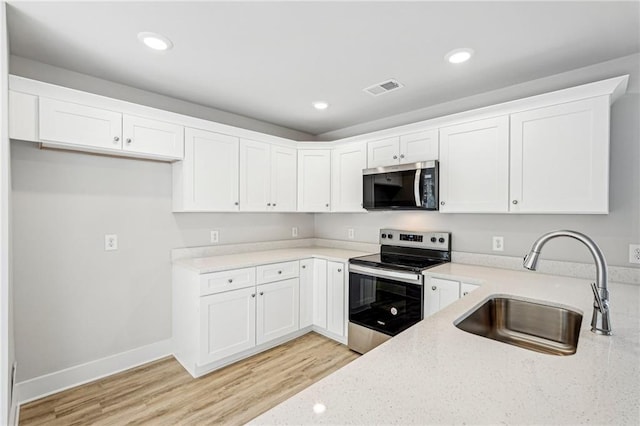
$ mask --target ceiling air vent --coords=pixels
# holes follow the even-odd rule
[[[373,85],[362,90],[374,96],[378,96],[398,89],[403,87],[403,85],[394,79],[392,79]]]

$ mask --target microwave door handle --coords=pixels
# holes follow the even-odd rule
[[[415,174],[414,183],[414,193],[415,203],[416,207],[421,207],[420,192],[420,178],[422,169],[417,169]]]

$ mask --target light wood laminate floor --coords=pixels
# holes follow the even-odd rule
[[[20,425],[107,425],[140,424],[165,425],[243,424],[355,359],[359,356],[345,346],[315,333],[310,333],[292,341],[194,380],[172,356],[23,405],[20,411]]]

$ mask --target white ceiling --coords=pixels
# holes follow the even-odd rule
[[[315,135],[632,54],[640,51],[640,2],[584,1],[554,2],[281,2],[10,2],[7,12],[11,54],[165,95],[269,122]],[[136,39],[139,31],[153,31],[167,36],[175,45],[168,53],[151,52]],[[361,89],[393,77],[405,85],[403,89],[374,98]],[[457,66],[444,62],[445,53],[459,47],[471,47],[477,52],[470,62]],[[330,102],[330,109],[316,112],[310,104],[317,99]]]

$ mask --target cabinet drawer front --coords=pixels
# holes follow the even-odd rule
[[[41,140],[67,144],[94,147],[113,150],[120,150],[122,146],[122,115],[115,112],[68,102],[64,102],[46,98],[40,98],[39,107],[39,135]]]
[[[218,293],[254,286],[256,282],[256,268],[246,268],[244,269],[232,270],[201,275],[200,294],[201,296]]]
[[[299,276],[299,261],[292,261],[290,262],[286,262],[274,264],[259,266],[257,268],[257,284],[260,284],[278,281],[293,278]]]

